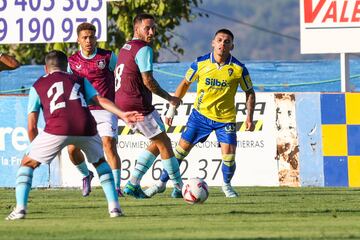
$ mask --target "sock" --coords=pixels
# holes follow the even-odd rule
[[[20,166],[17,173],[16,182],[16,210],[18,211],[27,209],[28,198],[32,183],[33,173],[34,169],[30,167],[24,166]]]
[[[189,152],[184,150],[180,145],[177,145],[174,150],[174,154],[176,159],[177,159],[179,165],[180,165],[182,161],[189,153]],[[169,180],[169,176],[167,171],[164,168],[160,177],[160,181],[165,183]]]
[[[223,180],[225,184],[229,184],[235,172],[236,168],[235,158],[235,154],[223,154],[223,161],[222,166]]]
[[[108,204],[109,213],[112,209],[116,208],[120,209],[120,205],[118,200],[118,196],[116,192],[115,187],[113,175],[110,167],[107,162],[103,162],[98,166],[96,168],[97,174],[98,172],[100,182],[106,197]]]
[[[130,182],[134,185],[139,185],[141,180],[143,176],[151,166],[156,158],[156,156],[149,151],[148,150],[144,150],[139,156],[132,175],[130,179]]]
[[[83,176],[83,177],[87,177],[89,175],[89,171],[87,166],[84,160],[81,164],[77,165],[75,165],[76,167],[80,172]]]
[[[120,188],[121,178],[121,170],[119,169],[113,169],[112,171],[114,178],[115,188]]]
[[[168,172],[169,176],[169,178],[173,181],[174,187],[180,190],[182,190],[181,189],[183,185],[182,179],[180,173],[179,165],[177,159],[174,157],[173,157],[169,159],[163,159],[162,161],[164,169]]]

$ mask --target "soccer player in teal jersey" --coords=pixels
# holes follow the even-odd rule
[[[220,142],[223,164],[222,162],[223,184],[222,189],[226,197],[237,197],[238,195],[230,184],[236,168],[235,157],[237,141],[236,138],[236,121],[235,96],[239,85],[246,94],[247,117],[245,122],[247,131],[254,131],[253,116],[255,101],[255,94],[250,76],[246,67],[229,53],[234,47],[233,41],[234,39],[233,33],[227,29],[220,29],[216,33],[212,42],[213,51],[212,52],[198,58],[190,67],[187,72],[185,77],[179,85],[176,91],[175,96],[182,98],[186,93],[191,83],[197,81],[197,96],[194,103],[194,107],[186,125],[186,129],[182,134],[179,143],[176,147],[174,153],[179,162],[185,158],[193,147],[198,143],[206,140],[212,131],[215,131],[219,144]],[[168,174],[164,170],[158,183],[146,190],[145,194],[150,197],[157,193],[165,191]],[[181,192],[174,189],[172,197],[181,197]],[[171,126],[173,115],[165,119],[167,124]]]

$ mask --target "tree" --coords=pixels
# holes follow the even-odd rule
[[[197,6],[202,0],[123,0],[107,2],[108,16],[107,42],[99,42],[97,46],[111,50],[117,54],[124,42],[131,39],[133,34],[132,21],[136,14],[144,12],[154,15],[156,19],[157,27],[157,31],[156,38],[153,44],[155,60],[157,59],[159,49],[164,48],[170,51],[174,54],[183,54],[183,49],[175,42],[174,44],[171,40],[176,34],[173,30],[183,20],[189,22],[201,14],[193,14],[191,10],[191,6]],[[0,45],[0,52],[6,52],[13,56],[23,64],[44,64],[45,52],[55,49],[65,51],[69,56],[78,49],[77,43],[48,43],[46,44],[24,44]]]

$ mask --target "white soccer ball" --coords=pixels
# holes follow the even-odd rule
[[[189,180],[183,185],[182,192],[183,198],[187,203],[191,204],[202,203],[206,201],[209,195],[207,183],[201,179],[197,178],[193,178]]]

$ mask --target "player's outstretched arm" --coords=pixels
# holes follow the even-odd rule
[[[254,131],[255,126],[254,125],[253,120],[253,116],[255,104],[255,99],[256,99],[255,95],[255,91],[252,89],[251,89],[246,92],[246,106],[247,110],[246,127],[246,131]]]
[[[136,111],[126,112],[121,111],[113,102],[105,98],[98,95],[97,95],[92,98],[92,99],[96,104],[113,113],[123,120],[126,124],[132,124],[144,120],[144,115]]]
[[[177,97],[180,99],[182,99],[188,90],[190,86],[191,82],[190,82],[185,79],[183,79],[178,86],[175,93],[175,97]],[[170,102],[171,104],[169,107],[169,108],[165,117],[165,123],[170,126],[172,125],[173,120],[175,113],[175,109],[179,106],[176,106]]]
[[[5,70],[12,70],[17,68],[21,65],[20,64],[15,58],[4,53],[1,53],[0,51],[0,71]]]

